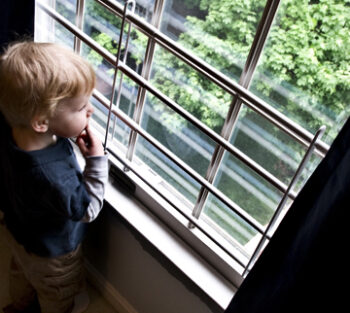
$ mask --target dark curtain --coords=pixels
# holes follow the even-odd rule
[[[35,0],[0,0],[0,54],[9,42],[24,39],[22,38],[28,39],[29,38],[33,39],[34,35],[34,20]]]
[[[348,296],[349,271],[348,253],[350,200],[350,121],[348,120],[335,140],[326,156],[302,189],[268,245],[244,281],[225,312],[230,313],[270,313],[307,312],[311,313],[328,312],[340,312],[349,311]]]

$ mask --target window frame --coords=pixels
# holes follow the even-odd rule
[[[312,153],[324,157],[330,147],[320,139],[325,129],[321,128],[316,133],[312,134],[288,118],[252,93],[248,90],[257,64],[281,0],[268,0],[260,22],[244,68],[238,83],[234,81],[173,41],[159,30],[165,0],[155,0],[153,15],[151,23],[145,21],[128,8],[127,3],[124,7],[119,3],[108,0],[94,0],[117,16],[131,25],[148,37],[148,41],[143,69],[141,75],[130,69],[120,57],[120,49],[116,57],[98,44],[82,31],[85,0],[77,0],[76,25],[74,25],[41,0],[36,0],[37,4],[40,9],[63,26],[75,36],[74,48],[79,54],[82,42],[98,53],[114,67],[113,94],[116,87],[116,78],[119,71],[133,80],[139,87],[134,119],[129,118],[118,108],[113,108],[113,96],[110,102],[95,89],[93,96],[109,110],[104,142],[105,146],[116,159],[122,163],[124,168],[129,170],[141,180],[155,191],[151,184],[142,177],[132,163],[137,136],[142,136],[198,182],[202,186],[191,216],[173,203],[169,204],[187,220],[189,229],[197,228],[218,246],[227,255],[245,269],[239,275],[245,277],[265,243],[272,235],[271,230],[279,216],[287,199],[295,200],[296,194],[292,188]],[[176,103],[154,87],[149,81],[155,47],[156,43],[216,84],[232,96],[232,102],[220,135],[215,132],[198,120]],[[242,102],[307,148],[305,155],[289,185],[282,182],[231,144],[229,138],[235,126]],[[146,92],[150,92],[160,100],[216,142],[217,146],[213,155],[205,179],[179,158],[164,147],[145,131],[140,126]],[[228,151],[251,168],[283,193],[281,202],[267,227],[262,226],[212,184],[221,163],[224,150]],[[209,191],[258,231],[263,236],[248,263],[243,263],[230,246],[222,242],[198,219]],[[108,131],[112,114],[130,127],[131,133],[126,156],[117,155],[109,145]],[[121,31],[119,43],[125,35]],[[234,284],[238,287],[240,282],[235,279]]]

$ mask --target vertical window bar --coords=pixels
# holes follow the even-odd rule
[[[257,65],[270,30],[280,2],[280,0],[268,0],[266,5],[247,59],[242,73],[240,79],[239,84],[246,88],[248,88],[251,82],[255,69]],[[236,95],[232,100],[221,134],[224,139],[229,140],[233,132],[241,108],[242,102]],[[206,178],[210,183],[213,183],[223,158],[225,150],[222,146],[217,145],[213,154],[212,159],[207,171]],[[201,189],[192,213],[194,217],[199,218],[200,215],[203,209],[209,193],[208,190],[203,187]]]
[[[123,63],[126,64],[127,60],[127,59],[129,44],[130,35],[132,27],[132,23],[130,21],[129,24],[128,31],[125,44],[125,50],[123,58]],[[120,73],[120,78],[117,95],[116,103],[116,107],[119,108],[119,107],[121,96],[122,87],[124,74],[121,70]],[[115,134],[116,128],[117,116],[115,115],[114,119],[112,132],[111,135],[111,140],[113,140]],[[136,4],[134,0],[132,5],[131,12],[133,13],[135,12]]]
[[[112,93],[109,108],[107,122],[105,134],[104,147],[105,151],[107,149],[108,139],[109,126],[111,118],[112,106],[113,106],[115,90],[118,71],[121,52],[121,48],[123,39],[123,33],[126,17],[126,13],[128,6],[131,3],[135,8],[135,1],[133,0],[127,0],[124,5],[121,28],[120,32],[116,62],[114,75],[113,80],[112,89]]]
[[[76,26],[81,30],[83,30],[84,13],[85,9],[85,0],[77,0],[76,7]],[[74,51],[79,54],[80,54],[81,50],[81,41],[76,35],[74,38]]]
[[[147,46],[146,51],[144,63],[141,76],[147,80],[149,80],[154,55],[155,47],[155,41],[153,38],[149,37]],[[140,87],[138,91],[134,114],[133,118],[135,122],[139,124],[141,120],[143,112],[144,104],[146,96],[146,88]],[[159,28],[163,11],[164,5],[164,0],[156,0],[154,6],[154,13],[151,21],[153,26]],[[128,150],[126,156],[129,161],[132,160],[136,145],[138,134],[133,129],[130,134],[129,139]]]
[[[290,183],[279,204],[275,212],[264,232],[256,248],[244,270],[242,276],[245,277],[251,268],[254,264],[256,260],[258,255],[261,253],[263,248],[266,241],[270,236],[269,232],[271,231],[283,209],[288,197],[289,192],[292,190],[300,175],[302,171],[305,167],[310,158],[314,151],[316,146],[316,142],[322,137],[326,129],[326,126],[321,126],[316,133],[312,141],[304,155],[304,156],[297,169]]]

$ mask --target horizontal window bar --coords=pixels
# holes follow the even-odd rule
[[[128,10],[126,14],[126,19],[137,27],[141,31],[188,64],[216,83],[224,89],[234,95],[238,94],[241,99],[254,110],[261,114],[264,113],[263,116],[269,116],[269,120],[307,147],[310,145],[314,137],[314,135],[306,130],[302,127],[288,118],[252,93],[222,73],[176,43],[156,28],[146,22],[135,14],[131,14]],[[97,0],[98,3],[104,4],[106,8],[111,8],[118,16],[122,16],[123,8],[120,4],[106,0]],[[323,157],[329,149],[329,145],[322,141],[316,142],[316,151]]]
[[[177,104],[151,85],[151,84],[127,66],[121,61],[119,61],[119,69],[129,77],[139,84],[140,86],[145,88],[183,117],[199,128],[199,129],[242,161],[279,190],[284,193],[287,191],[287,185],[282,182],[231,144],[230,142],[224,139]],[[116,57],[98,44],[92,39],[72,24],[49,7],[45,6],[44,10],[51,16],[61,23],[75,35],[99,53],[110,63],[115,66],[116,64]],[[291,191],[288,196],[293,200],[295,199],[297,193]]]
[[[253,218],[246,212],[215,187],[206,180],[190,167],[160,143],[144,130],[141,127],[141,126],[134,121],[119,109],[112,109],[112,112],[123,122],[129,127],[140,135],[144,138],[165,155],[183,170],[199,183],[206,188],[225,204],[229,207],[255,229],[262,234],[264,231],[264,227]],[[108,110],[109,108],[109,103],[106,98],[95,89],[93,94],[95,98],[101,102]]]
[[[44,11],[51,17],[57,21],[70,31],[73,35],[77,37],[96,51],[111,64],[115,66],[116,64],[116,57],[112,54],[106,49],[97,44],[91,37],[86,34],[76,26],[69,21],[64,17],[55,11],[55,10],[39,0],[36,0],[36,2],[40,8]]]
[[[173,207],[184,217],[190,222],[192,223],[210,239],[238,263],[243,267],[247,266],[226,247],[212,236],[211,234],[202,227],[196,218],[189,214],[179,208],[174,204],[166,197],[159,192],[159,190],[149,182],[139,173],[134,164],[125,158],[122,158],[116,154],[113,150],[108,148],[109,152],[113,154],[126,168],[128,168],[144,182],[163,198]],[[143,130],[140,126],[127,116],[124,112],[118,109],[112,111],[119,119],[129,127],[138,133],[152,144],[158,149],[161,147],[160,151],[164,152],[165,148],[162,148],[160,143],[157,144],[155,140]],[[98,101],[108,109],[109,107],[109,103],[107,99],[98,91],[94,89],[93,95]],[[222,200],[219,195],[221,193],[218,189],[216,194],[215,190],[211,190],[221,200]],[[259,227],[258,231],[261,233],[263,232],[262,225],[256,225]],[[176,159],[177,157],[170,152],[169,153],[168,157],[173,160],[169,155],[171,155]],[[227,199],[231,204],[224,203],[230,207],[231,207],[232,200]],[[199,180],[201,179],[205,181],[201,176],[195,174]],[[208,188],[213,189],[217,188],[208,186]],[[183,163],[180,159],[178,163]],[[256,228],[255,225],[251,225],[252,227]],[[241,208],[244,214],[246,214]],[[241,217],[245,219],[242,215]],[[250,224],[249,221],[246,221]],[[178,164],[180,167],[182,166]],[[256,224],[255,220],[254,224]],[[196,179],[195,177],[192,178]],[[235,213],[239,214],[238,212]]]
[[[146,23],[141,19],[135,15],[127,13],[127,19],[138,27],[139,30],[154,38],[160,44],[169,50],[184,61],[198,70],[203,74],[230,93],[235,95],[239,94],[240,99],[258,113],[266,118],[280,128],[299,142],[308,147],[311,143],[314,136],[309,132],[297,124],[244,88],[229,78],[183,48],[178,46],[154,27]],[[91,47],[97,51],[110,63],[115,66],[116,64],[116,57],[99,45],[87,35],[51,8],[39,0],[38,4],[45,12],[55,19]],[[316,144],[316,152],[323,158],[329,149],[329,145],[319,140]],[[104,4],[108,4],[107,8],[115,9],[117,15],[122,16],[122,6],[116,3],[112,3],[107,0],[95,0]]]

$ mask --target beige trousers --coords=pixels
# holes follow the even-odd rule
[[[26,252],[22,245],[18,244],[6,227],[0,222],[0,235],[4,237],[12,252],[12,258],[10,268],[10,282],[9,280],[10,294],[14,305],[17,309],[22,310],[35,300],[36,295],[38,298],[42,313],[66,313],[71,312],[74,302],[74,297],[86,288],[83,269],[82,251],[81,246],[74,251],[65,255],[53,258],[45,258]]]

